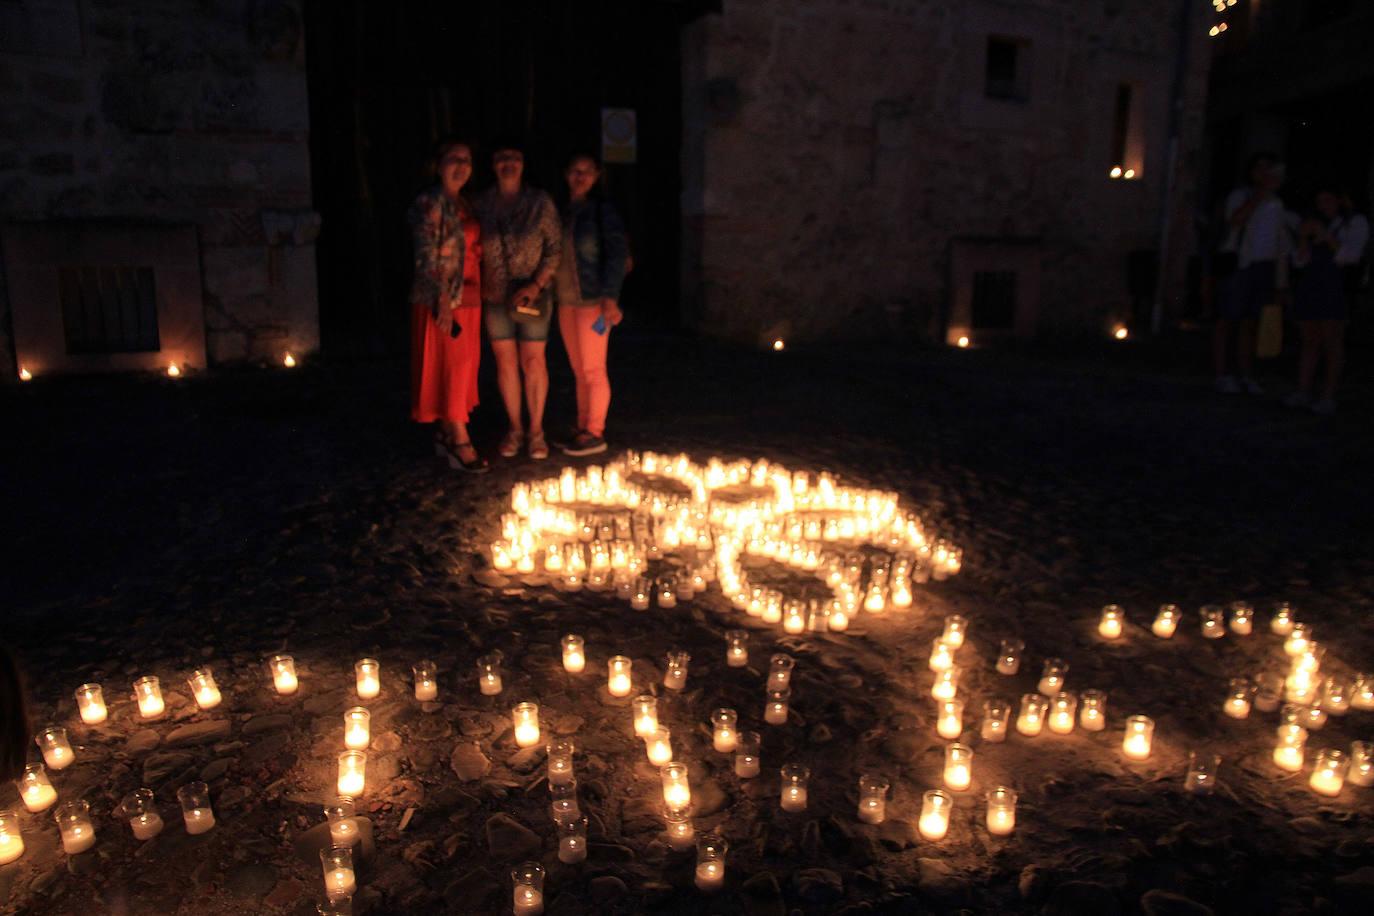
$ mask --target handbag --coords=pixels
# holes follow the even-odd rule
[[[508,223],[504,218],[498,222],[498,231],[500,236],[502,256],[508,281],[505,293],[505,306],[513,321],[520,323],[539,323],[548,319],[552,312],[552,289],[544,289],[528,304],[516,305],[516,297],[519,291],[528,284],[528,280],[515,280],[510,261],[511,240],[508,231]]]

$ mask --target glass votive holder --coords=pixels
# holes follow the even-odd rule
[[[345,748],[353,750],[366,750],[370,744],[370,712],[364,707],[351,707],[343,715]]]
[[[525,748],[532,747],[538,744],[540,740],[539,709],[537,704],[530,702],[522,702],[515,705],[512,709],[512,719],[515,743],[518,747]]]
[[[957,695],[958,683],[962,669],[955,666],[935,674],[931,690],[931,697],[936,700],[945,700],[954,699]]]
[[[61,770],[72,764],[75,758],[65,729],[55,725],[48,725],[38,732],[34,739],[41,752],[45,765],[52,770]]]
[[[558,784],[549,784],[551,818],[556,824],[582,816],[579,801],[577,784],[574,778]]]
[[[1271,712],[1277,710],[1283,697],[1284,680],[1282,676],[1276,672],[1263,672],[1256,676],[1256,687],[1252,702],[1254,709],[1264,712]]]
[[[199,709],[206,710],[217,707],[222,701],[222,694],[216,683],[212,670],[208,667],[194,670],[188,681],[188,686]]]
[[[582,636],[575,634],[567,634],[561,638],[562,658],[563,666],[566,672],[574,674],[581,673],[585,670],[586,661],[584,640]]]
[[[828,630],[834,632],[842,632],[848,629],[850,613],[844,602],[836,598],[829,604],[829,615],[827,619]]]
[[[1294,705],[1292,717],[1285,717],[1285,721],[1291,721],[1302,726],[1310,732],[1319,730],[1327,723],[1327,711],[1318,704],[1314,703],[1310,705]]]
[[[58,828],[63,849],[67,854],[72,855],[87,851],[94,845],[96,837],[94,827],[89,814],[89,804],[83,800],[78,799],[62,803],[53,814]]]
[[[1319,701],[1320,707],[1330,715],[1344,716],[1350,707],[1351,690],[1349,681],[1339,675],[1331,675],[1324,680]]]
[[[986,824],[989,834],[997,836],[1010,835],[1015,829],[1017,794],[1012,788],[1004,786],[995,786],[985,793],[986,807]]]
[[[503,686],[501,669],[503,657],[500,653],[492,653],[478,658],[476,662],[480,694],[487,696],[493,696],[498,695],[502,692]]]
[[[356,878],[351,847],[334,846],[319,851],[326,897],[331,901],[335,901],[351,897],[357,890]]]
[[[660,773],[664,802],[669,808],[676,809],[686,807],[691,801],[691,793],[688,778],[688,769],[686,764],[676,761],[672,761],[660,768]]]
[[[137,840],[145,841],[158,835],[164,827],[164,823],[157,809],[154,794],[149,788],[140,788],[129,795],[121,802],[120,809],[123,816],[127,817],[132,834]]]
[[[946,746],[943,779],[945,787],[954,791],[965,791],[971,786],[973,756],[974,752],[971,747],[957,743]]]
[[[780,794],[780,803],[782,810],[791,813],[802,812],[807,808],[809,769],[803,765],[791,763],[780,768],[781,783]]]
[[[968,624],[967,619],[960,615],[950,615],[945,617],[943,630],[940,639],[948,645],[957,650],[963,645],[967,634]]]
[[[727,631],[725,637],[727,646],[726,651],[726,659],[728,667],[742,667],[748,664],[748,647],[749,635],[748,631],[735,629]]]
[[[658,729],[657,699],[650,695],[641,695],[633,699],[631,703],[634,730],[637,737],[646,738],[652,735]]]
[[[1227,696],[1223,704],[1223,713],[1229,717],[1236,719],[1246,719],[1251,711],[1251,700],[1252,688],[1247,678],[1234,678],[1229,681]]]
[[[1309,779],[1309,786],[1319,794],[1333,797],[1339,794],[1343,786],[1350,759],[1339,749],[1326,748],[1319,751],[1315,759],[1313,769]]]
[[[1102,607],[1098,628],[1099,635],[1106,639],[1113,640],[1121,637],[1124,631],[1125,615],[1124,609],[1118,605],[1110,604]]]
[[[964,702],[958,698],[937,702],[937,733],[940,737],[951,740],[959,738],[963,731],[963,722]]]
[[[632,592],[630,596],[631,607],[635,610],[645,610],[649,607],[651,590],[649,580],[643,577],[637,577],[634,581]]]
[[[663,680],[663,685],[666,689],[675,690],[681,690],[685,688],[690,660],[690,654],[684,651],[676,650],[667,653],[665,657],[665,668]]]
[[[759,776],[761,764],[760,758],[761,738],[759,732],[747,731],[740,732],[736,740],[734,762],[734,771],[736,776],[740,778],[753,778]]]
[[[103,696],[103,691],[100,685],[95,683],[88,683],[80,686],[75,692],[75,697],[79,713],[83,723],[90,725],[102,723],[108,718],[108,711]]]
[[[936,841],[943,839],[948,830],[950,814],[953,806],[953,796],[941,789],[927,790],[923,796],[921,815],[918,821],[918,832],[926,839]]]
[[[1016,722],[1016,729],[1020,734],[1030,737],[1037,736],[1041,733],[1048,704],[1048,699],[1043,695],[1036,693],[1022,695],[1019,713]]]
[[[1018,673],[1025,647],[1024,641],[1017,639],[1002,639],[999,644],[999,651],[995,665],[995,670],[1001,675],[1013,675]]]
[[[1217,605],[1203,605],[1199,611],[1201,630],[1201,635],[1207,639],[1218,639],[1224,636],[1226,631],[1225,622],[1225,614],[1223,608]]]
[[[697,861],[695,871],[695,884],[697,889],[705,893],[715,893],[723,888],[725,877],[725,861],[729,844],[719,835],[709,834],[699,838],[697,842]]]
[[[983,718],[980,730],[980,734],[983,741],[993,743],[1005,742],[1008,729],[1011,709],[1010,704],[1000,699],[993,699],[985,702],[983,706]]]
[[[1374,742],[1360,741],[1354,741],[1351,746],[1350,753],[1350,761],[1346,777],[1347,781],[1356,786],[1366,787],[1374,784]]]
[[[575,780],[575,744],[569,740],[557,740],[549,743],[547,749],[547,777],[550,785],[557,785],[570,782]]]
[[[1182,611],[1177,604],[1166,604],[1160,606],[1151,627],[1152,633],[1157,637],[1165,639],[1173,638],[1182,615]]]
[[[1283,697],[1288,703],[1306,704],[1318,702],[1320,696],[1322,679],[1313,671],[1295,664],[1292,671],[1284,681]]]
[[[1067,662],[1057,658],[1049,658],[1044,662],[1040,679],[1037,685],[1037,692],[1044,697],[1053,696],[1064,689],[1065,681],[1069,668]]]
[[[437,698],[438,689],[437,682],[437,665],[432,661],[425,658],[415,663],[412,667],[415,700],[422,702],[434,702]]]
[[[1107,693],[1101,690],[1091,689],[1083,691],[1080,698],[1079,717],[1079,724],[1085,731],[1094,732],[1100,732],[1106,728],[1106,715]]]
[[[735,750],[738,738],[737,722],[738,718],[736,710],[725,708],[713,710],[711,718],[713,741],[713,747],[717,752],[730,753]]]
[[[354,798],[361,796],[365,791],[366,754],[359,750],[348,750],[338,756],[337,761],[337,791],[338,795]]]
[[[30,763],[25,765],[24,771],[17,783],[25,808],[32,813],[38,813],[48,809],[57,800],[57,793],[41,763]]]
[[[859,795],[857,816],[862,823],[877,824],[884,822],[887,794],[891,783],[882,776],[871,774],[864,774],[858,780]]]
[[[1231,631],[1237,635],[1250,635],[1253,630],[1253,624],[1254,610],[1251,604],[1241,601],[1235,601],[1230,606],[1231,615],[1229,624]]]
[[[558,821],[556,825],[558,836],[558,860],[565,864],[575,864],[585,861],[587,854],[587,835],[588,819],[585,815]]]
[[[1188,768],[1185,775],[1184,786],[1185,791],[1200,795],[1211,794],[1216,784],[1217,773],[1221,760],[1221,756],[1195,751],[1190,751],[1188,757]]]
[[[177,797],[182,809],[186,832],[191,835],[202,834],[213,828],[216,822],[214,813],[210,802],[208,786],[203,782],[191,782],[177,790]]]
[[[790,679],[795,666],[795,660],[789,655],[779,653],[771,656],[769,663],[769,672],[767,680],[767,688],[771,690],[782,690],[790,688]]]
[[[16,811],[5,809],[0,809],[0,866],[6,865],[17,860],[23,855],[25,848],[20,827],[19,815]]]
[[[1286,636],[1290,634],[1295,622],[1296,609],[1286,603],[1279,603],[1275,607],[1270,623],[1271,632],[1277,635]]]
[[[1307,651],[1312,639],[1312,629],[1309,624],[1302,622],[1295,622],[1285,640],[1284,645],[1284,651],[1290,657],[1297,657],[1302,655]]]
[[[323,810],[329,827],[331,844],[336,847],[352,847],[360,841],[361,836],[356,817],[356,808],[352,798],[338,797],[333,804],[325,806]]]
[[[805,632],[807,621],[805,604],[799,599],[790,599],[784,603],[783,626],[784,632],[794,635]]]
[[[1048,712],[1048,727],[1052,733],[1063,735],[1069,734],[1074,730],[1078,703],[1078,697],[1074,692],[1062,691],[1050,698]]]
[[[155,676],[146,676],[140,678],[133,683],[134,698],[138,705],[140,716],[145,719],[154,719],[160,717],[165,711],[165,704],[161,693],[159,679]]]
[[[355,663],[356,694],[361,699],[371,699],[377,697],[380,691],[380,664],[376,659],[364,658]]]
[[[937,673],[955,666],[955,648],[938,637],[933,642],[928,664],[929,669]]]
[[[1290,772],[1300,772],[1303,766],[1305,754],[1305,746],[1308,735],[1307,730],[1297,723],[1283,723],[1276,731],[1277,739],[1272,755],[1273,762],[1281,769]]]
[[[1364,710],[1374,709],[1374,674],[1360,672],[1355,675],[1353,683],[1350,704],[1352,708]]]
[[[647,758],[651,764],[661,767],[671,762],[673,756],[670,729],[659,725],[651,735],[647,735],[644,739]]]
[[[791,690],[786,688],[782,689],[773,689],[769,688],[766,695],[764,718],[765,723],[772,725],[785,725],[788,719]]]
[[[298,680],[293,656],[287,655],[273,655],[268,662],[269,672],[272,678],[274,689],[278,695],[286,696],[295,694],[298,689]]]
[[[632,689],[632,660],[628,657],[620,655],[615,655],[608,660],[608,672],[607,689],[611,696],[620,697],[628,696]]]
[[[675,809],[664,806],[662,812],[665,825],[665,834],[669,845],[672,850],[681,852],[695,847],[696,837],[692,819],[692,809],[690,805]]]
[[[670,609],[676,607],[677,603],[676,584],[672,579],[662,578],[655,584],[655,595],[659,608]]]
[[[1123,754],[1130,760],[1141,761],[1146,759],[1150,756],[1155,723],[1151,718],[1141,715],[1133,715],[1126,718],[1122,747]]]

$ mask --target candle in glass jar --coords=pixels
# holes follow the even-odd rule
[[[132,834],[137,840],[145,841],[158,835],[163,828],[164,822],[156,808],[155,797],[150,789],[140,788],[125,798],[120,805],[121,812],[129,819],[129,824]]]
[[[1251,691],[1249,681],[1244,678],[1234,678],[1229,681],[1228,693],[1223,705],[1223,712],[1229,717],[1237,719],[1244,719],[1248,717],[1251,707]]]
[[[434,702],[437,698],[437,667],[433,661],[422,659],[412,666],[415,700],[422,702]]]
[[[189,835],[197,835],[205,833],[215,826],[216,820],[210,803],[207,784],[201,782],[191,782],[177,791],[178,800],[181,805],[186,831]]]
[[[932,699],[940,700],[947,700],[956,698],[959,677],[961,670],[958,666],[936,673],[931,692]]]
[[[793,599],[786,603],[783,619],[783,628],[786,633],[795,635],[805,632],[807,623],[804,603],[799,600]]]
[[[652,734],[644,737],[646,755],[650,763],[661,767],[672,761],[671,735],[670,730],[659,725]]]
[[[1126,718],[1126,727],[1122,747],[1123,754],[1129,759],[1138,761],[1147,759],[1151,752],[1154,723],[1151,718],[1141,715],[1134,715]]]
[[[53,770],[61,770],[72,764],[75,758],[65,729],[55,725],[49,725],[42,729],[35,737],[35,741],[40,749],[46,766]]]
[[[767,686],[768,690],[783,690],[790,688],[790,680],[796,661],[789,655],[779,653],[771,656]]]
[[[783,811],[793,813],[804,811],[807,806],[809,771],[807,767],[797,764],[787,764],[780,769],[781,779],[780,804]]]
[[[918,829],[923,838],[930,840],[942,840],[948,831],[950,811],[953,805],[953,797],[943,790],[935,789],[924,792],[921,814],[918,823]]]
[[[1232,602],[1231,609],[1230,630],[1237,635],[1250,635],[1253,630],[1253,619],[1254,611],[1252,606],[1245,602]]]
[[[998,655],[995,667],[998,673],[1004,675],[1013,675],[1018,673],[1025,646],[1023,640],[1007,639],[1000,642]]]
[[[587,856],[587,841],[586,837],[588,818],[584,816],[560,820],[556,825],[559,839],[558,854],[559,861],[565,864],[575,864],[585,861]]]
[[[563,666],[566,672],[576,674],[584,671],[586,662],[583,637],[576,634],[566,634],[561,641]]]
[[[298,682],[293,657],[289,655],[276,655],[270,659],[269,666],[273,679],[274,688],[279,695],[292,695],[298,690]]]
[[[1202,636],[1207,639],[1215,639],[1222,638],[1226,631],[1224,610],[1218,605],[1205,605],[1199,610]]]
[[[953,740],[957,738],[963,733],[962,719],[964,707],[964,701],[957,699],[941,701],[937,704],[937,733],[940,737]]]
[[[1068,669],[1068,664],[1061,659],[1051,658],[1045,661],[1042,670],[1042,674],[1037,686],[1037,692],[1046,697],[1052,696],[1064,689],[1064,684]]]
[[[1016,723],[1016,729],[1020,734],[1031,737],[1039,735],[1043,727],[1045,711],[1048,701],[1045,696],[1038,694],[1026,694],[1022,696],[1020,710]]]
[[[946,670],[954,666],[954,648],[942,640],[937,638],[933,643],[928,665],[931,671],[940,672]]]
[[[1276,607],[1270,623],[1271,631],[1277,635],[1286,636],[1291,633],[1295,618],[1295,611],[1289,604],[1280,604]]]
[[[1283,724],[1277,730],[1277,741],[1272,754],[1273,762],[1281,769],[1291,772],[1299,772],[1303,766],[1307,736],[1307,732],[1302,726],[1295,724]]]
[[[1295,621],[1284,643],[1284,652],[1291,657],[1298,657],[1307,652],[1311,641],[1312,629],[1308,624]]]
[[[1048,722],[1048,726],[1051,732],[1062,735],[1069,734],[1073,731],[1075,723],[1077,704],[1077,697],[1073,692],[1061,691],[1050,699]]]
[[[1111,604],[1102,608],[1098,629],[1099,635],[1107,639],[1117,639],[1122,635],[1124,628],[1125,612],[1119,605]]]
[[[485,696],[492,696],[499,695],[503,688],[501,669],[502,656],[498,653],[493,653],[478,658],[476,663],[478,671],[479,689],[481,694]]]
[[[711,720],[713,735],[713,747],[717,752],[729,753],[734,751],[737,743],[737,714],[735,710],[726,708],[717,709],[712,713]]]
[[[525,748],[532,747],[539,743],[540,737],[540,729],[537,703],[523,702],[514,706],[512,710],[512,717],[515,741],[518,747]]]
[[[734,769],[736,776],[740,778],[753,778],[759,775],[761,766],[760,759],[761,737],[758,732],[739,732],[735,746]]]
[[[749,635],[747,631],[741,630],[728,630],[725,635],[727,644],[726,657],[728,667],[742,667],[748,664],[748,645]]]
[[[358,750],[364,750],[370,745],[370,714],[368,710],[362,707],[352,707],[343,714],[344,726],[344,744],[347,749]]]
[[[357,696],[361,699],[371,699],[377,697],[380,691],[380,664],[376,659],[364,658],[355,663],[356,689]]]
[[[557,784],[550,783],[548,787],[551,799],[550,812],[553,820],[558,823],[581,816],[576,779],[574,778]]]
[[[681,690],[685,688],[690,658],[690,654],[684,651],[675,651],[668,652],[665,659],[665,669],[663,681],[663,685],[666,689]]]
[[[165,704],[160,689],[159,679],[154,676],[144,676],[133,683],[134,694],[141,717],[147,719],[157,718],[165,712]]]
[[[88,683],[81,686],[74,692],[80,716],[84,723],[90,725],[102,723],[108,718],[108,711],[103,698],[103,692],[100,684]]]
[[[320,856],[326,897],[331,901],[336,901],[353,896],[357,888],[351,848],[338,846],[320,850]]]
[[[955,650],[963,646],[966,637],[968,622],[962,615],[949,615],[944,620],[944,627],[940,639]]]
[[[351,847],[360,842],[361,836],[356,819],[356,809],[352,798],[339,797],[334,804],[324,807],[324,813],[327,819],[332,845],[336,847]]]
[[[633,592],[630,599],[631,607],[635,610],[645,610],[649,607],[650,601],[649,585],[647,579],[643,578],[637,578],[634,585]]]
[[[996,786],[986,792],[986,823],[989,834],[997,836],[1008,836],[1014,831],[1017,799],[1017,794],[1013,789],[1003,786]]]
[[[679,809],[673,809],[665,806],[662,810],[665,826],[665,831],[670,848],[676,851],[683,851],[695,847],[695,833],[691,817],[692,810],[690,805]]]
[[[828,620],[828,630],[838,632],[847,630],[849,619],[849,615],[848,611],[842,602],[836,601],[831,604],[830,613]]]
[[[1374,742],[1356,741],[1351,744],[1350,761],[1346,777],[1347,781],[1354,785],[1364,787],[1374,785]]]
[[[1201,795],[1210,794],[1215,787],[1217,771],[1219,767],[1221,759],[1219,755],[1190,751],[1188,769],[1185,775],[1184,789],[1191,793]]]
[[[1087,690],[1082,693],[1080,706],[1079,719],[1080,726],[1086,731],[1097,732],[1104,730],[1106,725],[1105,714],[1107,695],[1103,690]]]
[[[1272,712],[1278,708],[1283,693],[1284,681],[1283,677],[1274,672],[1265,671],[1256,676],[1256,688],[1253,699],[1253,708],[1262,712]]]
[[[1332,715],[1344,716],[1350,707],[1350,684],[1343,678],[1337,675],[1327,676],[1323,683],[1319,703],[1320,707]]]
[[[655,589],[659,608],[670,609],[676,607],[677,603],[675,584],[669,579],[662,579],[657,584]]]
[[[884,777],[865,773],[859,780],[859,798],[857,816],[861,822],[869,824],[879,824],[885,820],[886,797],[890,784]]]
[[[211,709],[218,706],[222,700],[222,696],[210,668],[196,669],[188,680],[188,684],[198,707],[203,710]]]
[[[566,740],[560,740],[549,744],[547,750],[547,777],[550,785],[562,785],[575,781],[574,757],[575,749],[573,742]]]
[[[1336,749],[1323,749],[1317,754],[1309,781],[1310,787],[1319,794],[1327,796],[1338,796],[1344,783],[1349,761],[1343,751]]]
[[[57,800],[57,793],[50,781],[42,764],[38,763],[31,763],[26,765],[18,784],[22,801],[29,812],[38,813],[48,809]]]
[[[695,886],[704,893],[713,893],[723,889],[725,877],[725,858],[728,846],[724,839],[715,835],[704,835],[697,842],[698,853],[695,871]]]
[[[89,850],[95,843],[95,830],[89,815],[89,806],[84,800],[75,800],[64,803],[54,813],[54,818],[58,826],[63,850],[71,856]]]
[[[1182,612],[1178,605],[1172,604],[1165,604],[1160,606],[1151,628],[1153,634],[1158,638],[1169,639],[1173,637],[1176,631]]]
[[[339,795],[354,798],[361,796],[365,788],[366,754],[358,750],[349,750],[339,755],[337,763],[337,791]]]
[[[609,659],[607,688],[610,695],[617,697],[628,696],[632,689],[632,660],[625,656],[617,655]]]
[[[13,811],[0,809],[0,866],[14,862],[22,856],[25,850],[17,813]]]
[[[786,725],[788,718],[790,697],[791,693],[790,689],[768,689],[766,696],[764,720],[769,725]]]
[[[1354,679],[1350,704],[1352,708],[1364,710],[1374,709],[1374,675],[1366,673],[1357,673]]]
[[[952,790],[961,791],[968,789],[971,784],[971,778],[973,754],[972,748],[956,743],[946,747],[943,781],[946,787]]]
[[[1009,704],[999,699],[994,699],[985,702],[983,706],[984,714],[980,730],[980,735],[985,742],[994,743],[1005,742],[1010,714],[1010,708]]]
[[[665,803],[668,807],[676,809],[685,807],[691,802],[691,794],[688,778],[688,769],[686,765],[680,762],[672,761],[660,768],[662,788]]]
[[[658,727],[657,706],[657,701],[655,697],[648,695],[642,695],[632,699],[633,724],[636,737],[646,738],[652,735]]]

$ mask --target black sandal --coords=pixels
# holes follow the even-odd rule
[[[479,455],[472,461],[464,461],[456,450],[465,447],[472,448],[472,442],[468,442],[454,443],[446,448],[448,461],[451,468],[474,474],[484,474],[490,471],[490,464]]]

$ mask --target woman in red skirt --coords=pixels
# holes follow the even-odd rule
[[[480,288],[481,245],[479,224],[461,190],[472,175],[472,149],[466,142],[447,138],[436,146],[437,184],[418,195],[408,214],[416,254],[411,292],[413,340],[412,359],[412,418],[419,423],[436,423],[435,452],[448,460],[452,468],[484,474],[490,467],[474,450],[466,428],[471,410],[478,404],[477,378],[480,355],[481,305]]]

